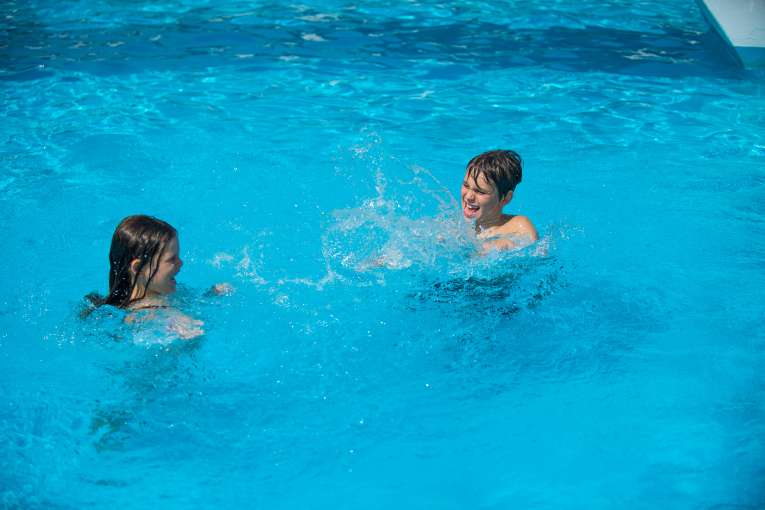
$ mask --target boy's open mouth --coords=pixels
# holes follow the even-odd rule
[[[467,203],[469,202],[464,202],[463,209],[463,215],[468,218],[471,218],[478,214],[477,213],[479,209],[478,205]]]

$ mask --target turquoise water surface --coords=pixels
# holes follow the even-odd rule
[[[691,1],[407,1],[265,3],[185,1],[149,2],[35,0],[2,4],[0,28],[2,282],[0,321],[0,508],[159,508],[716,509],[758,509],[765,505],[765,304],[765,106],[763,73],[738,69]],[[119,219],[134,212],[156,215],[178,227],[184,264],[176,304],[204,322],[206,333],[198,342],[173,341],[160,329],[131,330],[114,309],[79,318],[85,293],[106,290],[108,241]],[[514,148],[524,157],[524,178],[507,210],[532,217],[543,239],[537,249],[478,257],[456,201],[468,159],[491,148]],[[223,280],[237,287],[232,297],[208,298],[204,289]],[[383,253],[386,267],[362,269]]]

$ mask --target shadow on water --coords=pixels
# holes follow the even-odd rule
[[[554,258],[521,258],[508,264],[504,264],[500,273],[493,275],[473,275],[436,281],[408,294],[409,301],[408,308],[413,311],[427,307],[448,309],[450,314],[456,310],[479,310],[487,315],[512,316],[526,309],[534,308],[563,284],[562,275],[562,265]]]
[[[420,13],[409,19],[366,17],[360,12],[347,11],[321,23],[311,22],[312,12],[276,6],[258,6],[246,12],[226,15],[209,8],[197,9],[163,18],[163,13],[145,12],[128,16],[116,11],[115,19],[131,20],[124,25],[65,21],[49,26],[34,13],[17,7],[13,20],[0,31],[3,39],[1,80],[20,81],[42,79],[53,76],[54,72],[83,72],[98,75],[115,75],[178,69],[186,71],[203,70],[218,66],[234,66],[251,72],[276,65],[314,66],[322,73],[349,69],[364,70],[397,69],[414,61],[422,61],[426,79],[450,79],[482,70],[537,66],[568,72],[602,72],[663,77],[703,76],[740,79],[745,74],[725,50],[716,34],[667,25],[653,27],[653,33],[599,26],[571,27],[512,28],[513,18],[502,24],[472,20],[433,25],[433,20]]]

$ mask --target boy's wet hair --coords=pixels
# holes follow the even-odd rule
[[[467,166],[467,174],[475,181],[479,175],[484,175],[486,179],[495,186],[501,199],[510,191],[514,191],[516,186],[522,181],[522,161],[519,155],[515,151],[509,150],[491,150],[483,153],[471,159]]]
[[[104,298],[93,294],[86,297],[96,306],[107,304],[121,308],[125,308],[132,302],[145,297],[146,289],[157,271],[160,259],[168,243],[177,236],[177,230],[167,223],[151,216],[143,215],[133,215],[123,219],[116,228],[112,238],[109,256],[110,267],[109,274],[109,293]],[[149,275],[145,286],[142,290],[143,295],[133,298],[133,292],[137,281],[137,277],[148,264],[149,270]],[[135,272],[131,270],[131,263],[135,260],[139,261]]]

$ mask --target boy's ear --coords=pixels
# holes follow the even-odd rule
[[[511,200],[513,195],[513,191],[509,190],[501,200],[500,202],[503,207],[508,204]]]

